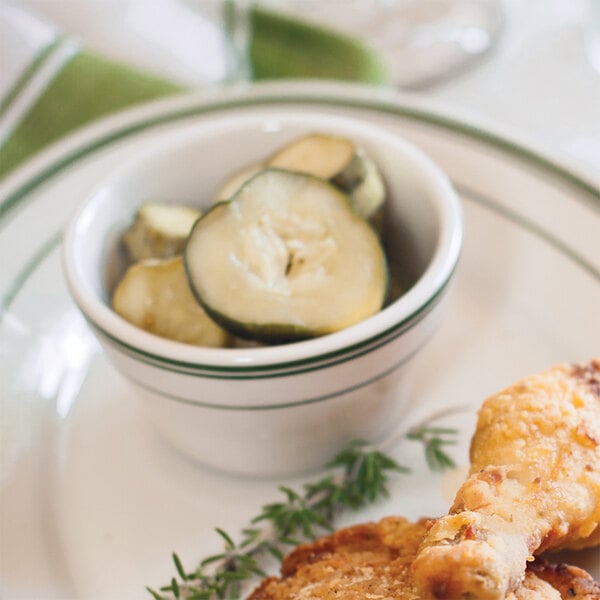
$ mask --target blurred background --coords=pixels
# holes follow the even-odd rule
[[[6,21],[7,8],[25,9],[81,46],[186,88],[197,89],[252,78],[306,77],[347,78],[395,88],[401,93],[417,93],[526,138],[598,174],[600,169],[600,0],[269,0],[262,3],[268,18],[250,14],[249,0],[4,0],[3,13]],[[363,48],[373,49],[374,55],[356,54],[354,49],[301,30],[304,22],[346,34]],[[9,35],[5,21],[0,49],[5,67],[0,78],[0,95],[11,85],[10,55],[22,34]],[[252,46],[252,31],[248,24],[255,27],[254,64],[247,64],[238,53]],[[291,28],[286,20],[270,21],[268,15],[282,13],[294,16]],[[331,59],[324,68],[317,52]],[[303,51],[309,52],[303,64],[299,56]]]

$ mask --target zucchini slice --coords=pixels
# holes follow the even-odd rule
[[[237,172],[232,176],[228,178],[218,191],[216,195],[217,201],[229,200],[242,186],[245,183],[265,167],[260,164],[252,165]]]
[[[386,188],[381,175],[375,163],[364,151],[348,139],[322,133],[311,133],[292,142],[273,155],[267,162],[268,166],[315,175],[331,181],[349,195],[352,207],[358,214],[368,220],[372,220],[381,212],[386,196]]]
[[[352,186],[345,188],[342,184],[342,189],[347,189],[350,199],[351,206],[355,212],[369,221],[381,235],[383,230],[384,208],[387,194],[385,184],[377,166],[373,160],[360,149],[356,153],[356,160],[360,161],[362,176],[360,180]]]
[[[359,166],[354,160],[356,152],[354,143],[345,138],[321,133],[313,133],[294,140],[275,153],[267,162],[267,166],[314,175],[321,178],[334,180],[338,178],[346,179],[348,184],[353,184],[362,174],[356,171]]]
[[[113,299],[113,308],[118,314],[131,323],[151,333],[177,341],[195,345],[221,347],[229,345],[230,338],[228,333],[212,321],[196,300],[189,287],[183,263],[183,257],[159,260],[153,259],[142,261],[130,266],[114,292]]]
[[[230,201],[217,204],[195,224],[185,248],[184,261],[192,290],[213,319],[239,337],[270,343],[280,343],[308,338],[336,331],[356,323],[380,310],[386,297],[388,275],[386,258],[378,237],[371,226],[351,209],[346,195],[333,185],[314,176],[274,169],[262,171],[245,184]]]
[[[138,211],[134,222],[128,230],[123,234],[123,241],[128,252],[129,257],[132,262],[153,258],[169,258],[182,253],[185,242],[194,223],[201,215],[200,211],[186,205],[166,204],[149,202],[142,205]]]

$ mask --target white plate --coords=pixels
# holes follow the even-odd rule
[[[0,296],[3,308],[0,335],[1,416],[0,427],[0,598],[149,598],[144,587],[165,584],[173,573],[170,552],[177,551],[189,568],[205,555],[220,550],[220,538],[212,530],[218,525],[235,535],[265,503],[277,499],[276,482],[227,477],[189,463],[163,445],[138,417],[125,381],[109,365],[65,291],[58,253],[61,230],[76,206],[106,173],[143,147],[158,146],[196,120],[236,111],[258,111],[268,117],[273,104],[310,105],[326,112],[356,116],[402,133],[429,153],[448,172],[464,201],[467,237],[446,323],[415,363],[414,399],[431,398],[441,408],[467,406],[462,413],[440,420],[460,427],[461,439],[453,454],[464,465],[477,407],[484,398],[518,378],[564,361],[583,361],[600,354],[600,185],[567,165],[413,97],[403,98],[350,85],[274,84],[179,98],[145,106],[99,123],[54,146],[0,186]],[[448,506],[454,483],[427,471],[419,445],[403,440],[391,449],[400,462],[413,468],[414,474],[393,479],[390,499],[360,513],[345,515],[340,525],[394,513],[413,517],[442,514]],[[572,559],[599,574],[596,551],[587,551]]]

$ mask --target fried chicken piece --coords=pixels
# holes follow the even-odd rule
[[[560,592],[562,598],[566,599],[593,600],[600,600],[600,584],[593,579],[589,573],[578,567],[565,564],[564,563],[554,564],[539,558],[532,563],[528,565],[528,570],[538,578],[543,580],[551,585]]]
[[[265,579],[248,599],[255,600],[420,600],[410,574],[410,566],[424,537],[434,521],[425,519],[412,523],[401,517],[388,517],[377,523],[368,523],[345,528],[312,543],[300,545],[284,559],[281,570],[282,578],[272,577]],[[597,595],[590,595],[594,583],[590,576],[582,570],[571,567],[534,563],[540,574],[529,570],[521,586],[506,598],[512,600],[600,600]]]
[[[311,543],[300,545],[284,559],[281,569],[282,579],[274,577],[267,579],[254,591],[248,600],[300,600],[317,599],[356,600],[393,598],[403,600],[418,600],[419,597],[410,580],[409,567],[431,522],[425,518],[414,524],[401,517],[388,517],[376,523],[368,523],[345,528]]]
[[[412,573],[423,599],[452,599],[502,600],[522,583],[528,559],[546,550],[567,547],[583,547],[597,541],[600,518],[600,360],[594,360],[584,366],[560,365],[540,374],[524,379],[485,401],[480,411],[476,431],[472,441],[470,478],[459,489],[449,515],[440,519],[431,527],[412,566]]]

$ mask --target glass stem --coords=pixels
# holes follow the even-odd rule
[[[251,70],[249,58],[250,31],[251,23],[249,16],[250,7],[249,0],[224,0],[222,6],[222,15],[227,47],[227,82],[247,81],[251,79]]]

